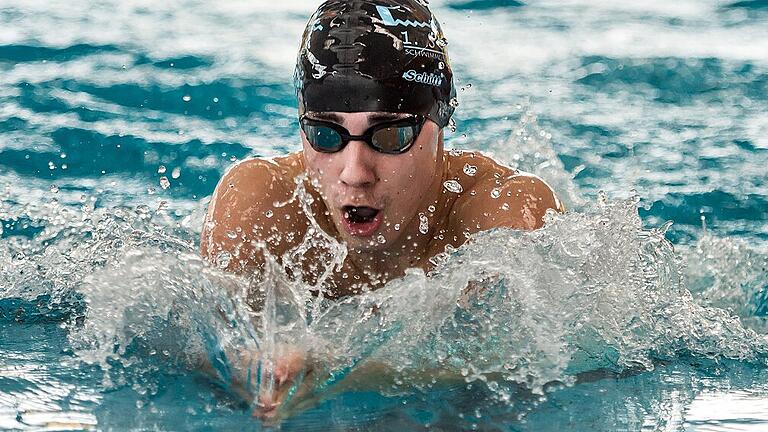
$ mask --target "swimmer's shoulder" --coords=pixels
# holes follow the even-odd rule
[[[294,179],[303,172],[303,160],[300,153],[293,153],[285,156],[270,158],[250,158],[239,162],[229,168],[220,181],[219,187],[224,186],[230,189],[236,189],[241,193],[262,195],[267,194],[278,194],[282,195],[293,192],[294,186]]]
[[[549,209],[564,212],[564,207],[551,187],[538,176],[511,168],[499,163],[492,158],[479,152],[465,152],[459,156],[453,156],[452,167],[453,174],[462,185],[464,190],[454,206],[453,216],[453,224],[463,231],[472,233],[499,227],[506,227],[527,230],[536,229],[542,226],[544,216]],[[460,172],[457,165],[461,165]]]
[[[272,159],[260,158],[245,159],[229,168],[218,184],[212,198],[201,237],[201,250],[204,257],[213,260],[222,252],[228,252],[233,258],[228,266],[231,270],[239,271],[249,267],[259,266],[264,260],[258,245],[262,244],[275,256],[280,256],[290,245],[283,233],[292,232],[300,236],[306,225],[299,222],[295,216],[298,211],[291,199],[295,185],[293,179],[302,172],[301,159],[296,153]]]

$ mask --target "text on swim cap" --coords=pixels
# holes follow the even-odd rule
[[[441,86],[443,81],[444,76],[442,74],[438,75],[424,72],[425,73],[419,73],[412,69],[405,72],[402,76],[405,80],[434,86]]]

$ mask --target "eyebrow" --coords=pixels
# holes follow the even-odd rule
[[[408,117],[403,114],[395,113],[373,113],[367,117],[369,124],[381,121],[385,121],[396,120]],[[309,117],[317,120],[330,121],[339,124],[343,124],[343,118],[338,114],[330,112],[312,112]]]

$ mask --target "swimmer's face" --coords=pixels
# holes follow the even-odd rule
[[[303,152],[309,176],[320,192],[332,219],[342,239],[350,249],[367,251],[400,249],[413,241],[406,237],[418,233],[419,213],[424,212],[437,198],[429,195],[436,182],[440,181],[442,161],[442,137],[439,127],[431,121],[427,120],[409,150],[401,154],[385,154],[376,151],[363,141],[352,140],[341,150],[334,153],[322,153],[313,149],[302,130]],[[363,135],[369,128],[383,122],[410,117],[404,114],[362,112],[358,113],[314,113],[306,117],[342,125],[352,135]]]

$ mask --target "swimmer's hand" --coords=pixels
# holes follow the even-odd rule
[[[273,355],[265,356],[256,352],[240,352],[233,361],[233,365],[236,372],[233,377],[233,390],[251,404],[253,416],[267,422],[275,422],[285,417],[300,405],[306,405],[305,397],[309,392],[309,383],[305,378],[312,373],[311,362],[306,352],[297,347],[289,346],[280,346]]]

